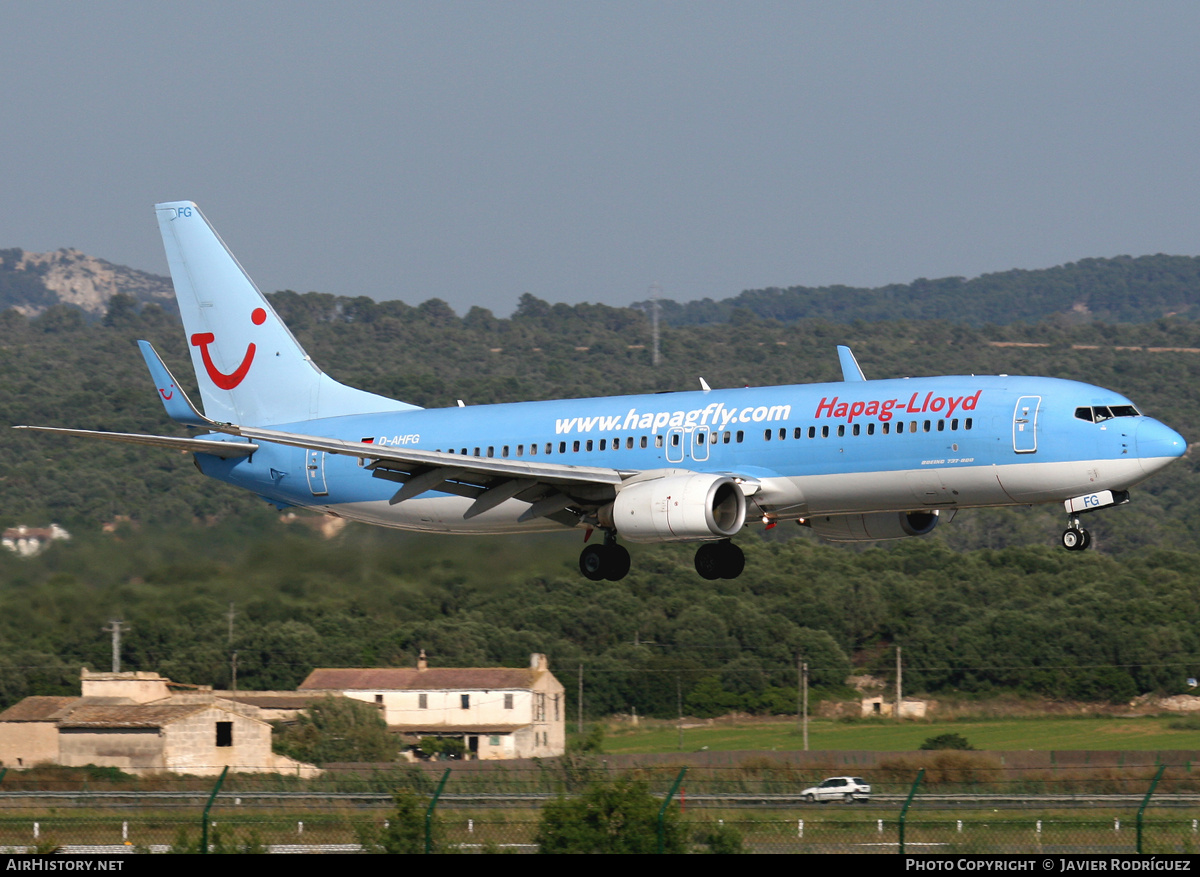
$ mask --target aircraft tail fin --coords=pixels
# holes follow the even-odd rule
[[[157,217],[200,391],[204,414],[213,421],[261,425],[282,424],[335,416],[415,409],[414,406],[342,385],[318,369],[194,203],[170,202],[156,205]]]

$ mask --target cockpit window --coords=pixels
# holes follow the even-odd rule
[[[1117,417],[1129,417],[1140,416],[1140,412],[1133,405],[1105,406],[1098,405],[1090,407],[1079,407],[1075,409],[1075,418],[1083,420],[1098,423]]]

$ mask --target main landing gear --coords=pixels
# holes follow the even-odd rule
[[[745,559],[741,549],[728,540],[704,544],[697,551],[695,558],[695,566],[698,573],[707,580],[726,579],[735,579],[744,571]]]
[[[1082,551],[1088,549],[1092,540],[1089,530],[1081,528],[1078,516],[1072,516],[1069,520],[1067,529],[1062,533],[1061,541],[1064,548],[1071,551]]]
[[[586,546],[581,553],[579,563],[581,573],[588,579],[594,581],[604,580],[617,581],[623,579],[629,572],[631,561],[628,551],[616,543],[615,534],[610,531],[605,535],[604,544]]]
[[[579,565],[582,574],[591,581],[619,581],[628,574],[631,562],[628,551],[616,543],[616,533],[609,531],[605,535],[603,544],[587,545],[580,554]],[[695,557],[695,566],[698,573],[707,580],[737,578],[744,570],[745,558],[741,549],[728,540],[706,543],[697,550]]]

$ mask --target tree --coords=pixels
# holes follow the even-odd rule
[[[277,753],[308,763],[349,762],[385,762],[395,760],[399,747],[397,739],[389,733],[385,722],[377,710],[368,704],[348,698],[330,695],[302,711],[294,725],[276,725],[278,733],[274,735],[273,748]]]
[[[558,798],[543,808],[535,840],[541,853],[655,853],[658,849],[658,813],[662,805],[648,790],[645,783],[624,779],[594,784],[576,798]],[[685,845],[678,807],[672,805],[665,812],[663,822],[663,852],[682,853]]]

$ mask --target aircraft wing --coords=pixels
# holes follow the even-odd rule
[[[137,444],[195,453],[203,453],[225,458],[248,456],[258,449],[259,445],[249,442],[232,442],[219,440],[136,434],[36,426],[16,426],[12,428],[55,434],[96,439],[124,443]]]
[[[468,456],[441,452],[385,447],[369,443],[291,433],[270,429],[229,425],[220,427],[223,431],[255,441],[268,442],[360,458],[374,476],[402,484],[388,502],[395,504],[431,490],[475,499],[463,518],[474,517],[511,498],[529,502],[531,507],[518,519],[522,522],[544,516],[571,526],[578,522],[580,516],[567,509],[589,510],[612,500],[620,483],[636,473],[607,468]]]

